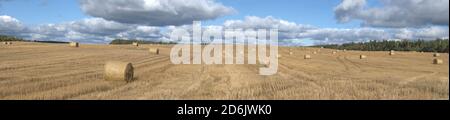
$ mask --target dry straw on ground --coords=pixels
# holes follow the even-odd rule
[[[71,47],[79,47],[79,43],[77,42],[70,42],[69,45]]]
[[[278,64],[277,74],[269,76],[263,76],[259,74],[262,63],[257,65],[248,64],[246,55],[245,65],[176,65],[171,62],[169,56],[153,56],[148,51],[149,47],[161,49],[161,54],[166,54],[166,49],[172,49],[173,45],[155,46],[141,45],[146,48],[132,49],[133,45],[83,45],[80,50],[71,49],[67,44],[47,44],[32,42],[14,42],[14,46],[0,46],[0,69],[4,74],[0,74],[0,99],[46,100],[62,100],[66,99],[87,100],[117,100],[124,99],[155,100],[174,99],[185,100],[193,99],[206,100],[210,99],[231,100],[251,100],[255,99],[268,100],[362,100],[449,100],[449,70],[447,53],[440,53],[442,57],[433,57],[433,52],[417,53],[398,52],[395,54],[400,56],[387,58],[389,51],[380,52],[376,51],[350,51],[343,54],[342,50],[333,56],[329,56],[331,49],[322,49],[327,54],[315,55],[310,53],[316,49],[303,47],[294,50],[296,56],[287,57],[288,47],[278,47],[284,57]],[[135,71],[132,84],[124,84],[126,81],[106,81],[104,77],[105,72],[104,67],[105,61],[118,60],[132,63]],[[443,64],[437,65],[432,63],[435,58],[443,60]],[[311,55],[315,59],[301,59],[305,55]],[[367,55],[368,59],[360,60],[358,55]],[[192,54],[201,54],[201,52],[195,53],[192,50]]]
[[[105,68],[104,79],[110,81],[122,81],[131,82],[133,79],[134,73],[134,69],[131,63],[126,62],[114,61],[108,61],[107,63],[106,61]]]
[[[160,50],[157,48],[149,48],[149,52],[153,54],[160,54]]]
[[[433,62],[433,64],[443,64],[444,63],[442,59],[434,59]]]

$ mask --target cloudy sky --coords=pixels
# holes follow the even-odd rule
[[[116,38],[131,39],[159,40],[167,41],[171,30],[177,28],[190,29],[193,21],[202,21],[202,26],[206,28],[226,28],[263,29],[278,28],[281,44],[294,45],[334,44],[372,40],[393,39],[424,39],[449,38],[449,0],[160,0],[159,0],[0,0],[0,35],[11,35],[36,40],[48,40],[75,41],[85,43],[107,43]]]

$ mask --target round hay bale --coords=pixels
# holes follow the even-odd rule
[[[333,51],[332,54],[337,54],[337,51]]]
[[[289,52],[290,56],[291,55],[295,54],[293,52]]]
[[[278,53],[277,58],[281,58],[282,56],[283,55],[279,54]]]
[[[443,64],[444,63],[442,59],[434,59],[433,62],[433,64]]]
[[[395,53],[392,49],[390,53],[389,51],[389,55],[395,55]]]
[[[434,53],[433,56],[436,57],[440,57],[440,54],[438,53]]]
[[[71,47],[79,47],[79,43],[77,42],[70,42],[69,45]]]
[[[134,73],[134,69],[131,63],[126,62],[114,61],[107,61],[105,65],[105,70],[104,79],[110,81],[124,81],[129,82],[133,80]]]
[[[366,59],[368,57],[365,55],[360,55],[360,59]]]
[[[304,55],[304,59],[311,59],[312,58],[311,55]]]
[[[313,54],[317,54],[316,50],[315,52],[314,50]]]
[[[140,43],[135,42],[132,43],[133,46],[137,46],[138,48],[139,44]]]
[[[160,50],[157,48],[149,48],[149,51],[150,53],[159,55],[160,54]]]
[[[3,42],[3,44],[8,45],[10,43],[6,42]]]

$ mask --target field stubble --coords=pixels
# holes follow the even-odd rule
[[[448,54],[442,54],[438,58],[443,59],[445,64],[433,65],[433,53],[403,52],[396,51],[395,55],[390,56],[388,51],[383,52],[341,51],[333,54],[333,50],[323,49],[315,54],[311,54],[319,48],[290,48],[280,47],[279,53],[283,55],[279,60],[279,66],[277,75],[267,76],[258,75],[260,65],[177,65],[171,64],[169,57],[170,46],[139,45],[139,47],[128,45],[82,45],[78,48],[73,48],[63,44],[18,43],[8,46],[0,46],[0,99],[116,99],[168,99],[173,100],[184,99],[243,99],[247,100],[260,99],[293,99],[298,100],[315,99],[364,99],[449,99],[449,77]],[[132,63],[135,68],[135,81],[130,83],[103,80],[103,66],[108,60],[126,61]],[[161,51],[160,55],[150,54],[147,48],[159,48]],[[365,59],[359,59],[361,53],[369,57]],[[303,59],[306,54],[311,55],[312,59]]]

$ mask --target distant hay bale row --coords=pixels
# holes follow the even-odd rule
[[[77,42],[70,42],[69,45],[71,47],[79,47],[79,43]]]
[[[160,50],[157,48],[149,48],[149,52],[152,54],[156,54],[159,55],[160,54]]]
[[[14,43],[10,42],[3,42],[3,44],[8,45],[12,45]]]
[[[433,64],[443,64],[444,63],[442,59],[434,59],[433,62]]]
[[[108,81],[122,81],[131,82],[133,79],[134,73],[134,69],[131,63],[126,62],[114,61],[107,61],[105,65],[105,70],[104,79]]]

